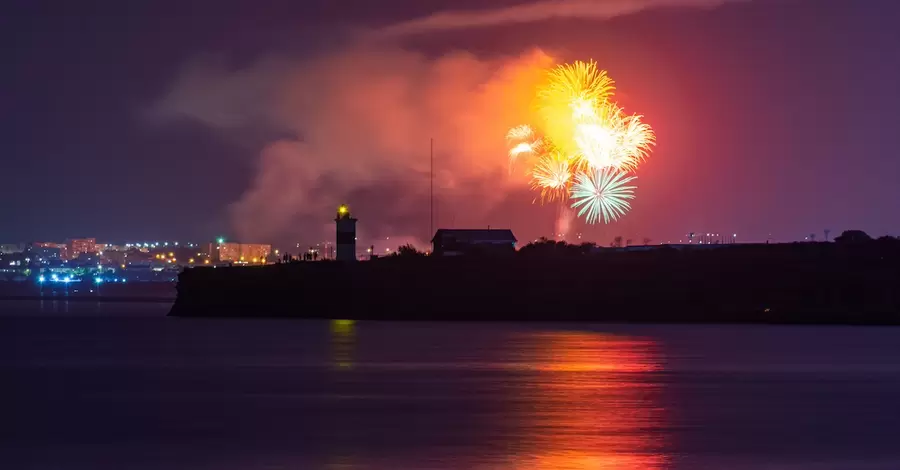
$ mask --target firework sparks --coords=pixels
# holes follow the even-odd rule
[[[615,221],[630,209],[629,200],[634,198],[634,187],[626,184],[636,178],[627,174],[635,172],[640,164],[647,159],[655,142],[655,135],[651,127],[642,121],[643,116],[626,114],[623,109],[610,100],[615,90],[614,81],[592,61],[561,65],[548,72],[547,82],[536,92],[538,111],[543,123],[536,129],[528,125],[513,127],[506,135],[511,166],[521,154],[536,158],[530,172],[532,189],[540,191],[542,202],[572,198],[572,208],[590,224]]]
[[[655,136],[650,126],[641,121],[641,115],[626,115],[616,104],[608,104],[599,108],[594,116],[575,125],[574,140],[581,156],[593,168],[613,168],[626,171],[634,171],[641,162],[645,160],[649,152],[649,147],[655,143]]]
[[[569,65],[561,65],[549,73],[547,85],[539,92],[538,96],[542,104],[543,109],[554,113],[561,109],[565,109],[577,118],[581,112],[586,112],[604,102],[611,96],[615,89],[613,80],[609,78],[606,72],[598,69],[594,61],[587,62],[577,61]]]
[[[507,134],[507,142],[512,146],[508,152],[510,171],[512,171],[513,166],[520,155],[537,155],[541,147],[541,140],[535,137],[535,133],[532,127],[527,125],[520,125],[509,130]]]
[[[534,153],[539,143],[539,141],[531,143],[527,142],[522,142],[514,146],[509,152],[509,156],[512,162],[519,156],[523,154],[527,154]]]
[[[564,156],[558,152],[554,152],[543,155],[537,162],[532,171],[532,188],[541,191],[541,201],[547,201],[562,200],[566,198],[573,174],[573,168],[570,158]]]
[[[511,128],[508,132],[506,138],[508,142],[513,142],[522,141],[533,140],[534,136],[534,131],[532,127],[528,125],[521,125]]]
[[[591,173],[580,173],[575,176],[576,180],[571,189],[572,208],[578,210],[578,217],[584,216],[587,223],[591,224],[597,222],[602,217],[605,223],[616,220],[631,208],[628,200],[633,199],[635,186],[625,186],[630,182],[637,178],[610,168],[596,170]]]

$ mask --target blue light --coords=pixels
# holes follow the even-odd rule
[[[63,281],[61,282],[68,283],[72,282],[72,281],[71,277],[67,276],[63,279]]]
[[[57,274],[53,274],[52,273],[51,280],[55,282],[59,280]]]
[[[101,284],[103,281],[103,279],[98,277],[94,279],[94,280],[96,284]]]
[[[42,276],[39,276],[38,281],[39,283],[43,283],[45,282],[45,278],[42,274]]]

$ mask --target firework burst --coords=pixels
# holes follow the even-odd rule
[[[634,186],[626,185],[636,177],[631,176],[648,157],[655,142],[655,135],[651,127],[642,121],[643,116],[625,113],[611,98],[615,90],[615,82],[594,61],[560,65],[548,72],[546,82],[536,92],[537,110],[543,124],[536,129],[528,125],[513,127],[506,135],[511,166],[520,156],[527,155],[533,166],[530,172],[532,189],[541,192],[541,202],[572,199],[572,208],[590,224],[617,220],[630,209],[629,200],[634,198]]]
[[[600,107],[593,116],[576,124],[573,139],[579,150],[579,154],[592,168],[605,168],[610,167],[625,171],[635,171],[640,163],[648,157],[650,146],[655,145],[655,136],[650,126],[642,122],[640,115],[627,115],[616,105],[611,103]]]
[[[551,152],[541,156],[535,165],[531,173],[532,177],[531,188],[540,191],[542,202],[550,202],[556,200],[564,200],[568,194],[569,187],[572,181],[573,173],[572,159],[563,155],[558,152]]]
[[[627,184],[637,178],[611,168],[607,168],[588,173],[581,173],[577,174],[571,190],[572,208],[578,210],[578,217],[584,216],[587,223],[592,224],[602,218],[605,224],[616,220],[627,212],[631,208],[628,200],[633,199],[635,186],[627,186]]]
[[[511,147],[508,153],[510,172],[512,172],[513,166],[521,155],[536,155],[540,152],[542,143],[541,139],[536,138],[533,128],[527,125],[522,125],[510,129],[507,134],[507,142]]]
[[[577,61],[572,64],[560,65],[549,73],[547,84],[539,91],[538,95],[543,111],[553,113],[565,110],[577,118],[581,113],[588,112],[600,104],[607,101],[615,89],[614,82],[605,71],[598,69],[594,61],[587,62]]]
[[[532,127],[528,125],[521,125],[511,128],[508,132],[506,138],[508,143],[512,143],[522,141],[533,140],[534,136],[534,131]]]

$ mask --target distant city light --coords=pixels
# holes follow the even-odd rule
[[[38,281],[40,283],[41,283],[45,282],[45,278],[42,274],[42,276],[39,276]]]
[[[217,243],[219,244],[223,244],[225,241],[226,240],[222,237],[220,237],[217,239]]]
[[[97,284],[101,284],[103,281],[103,279],[99,277],[95,278],[94,279],[95,283]]]

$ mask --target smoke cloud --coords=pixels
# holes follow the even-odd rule
[[[368,41],[368,47],[358,43],[307,61],[268,56],[244,68],[234,68],[215,60],[199,60],[185,66],[166,94],[151,107],[148,114],[160,121],[187,120],[197,122],[225,136],[269,136],[260,150],[248,190],[228,208],[236,235],[247,242],[292,241],[316,242],[332,239],[330,220],[339,204],[346,203],[360,220],[360,244],[390,236],[425,243],[429,236],[429,139],[435,140],[436,225],[449,226],[515,225],[511,218],[534,213],[534,209],[509,211],[516,203],[524,207],[532,202],[524,175],[509,173],[503,136],[510,126],[532,122],[531,103],[534,89],[553,60],[539,49],[514,57],[487,60],[462,51],[435,58],[397,48],[382,41]],[[498,9],[438,13],[389,26],[377,32],[377,36],[388,37],[464,28],[531,22],[554,18],[590,18],[603,20],[660,7],[711,7],[744,0],[546,0]]]
[[[440,12],[392,25],[380,30],[378,36],[393,37],[433,32],[499,25],[528,23],[551,19],[564,19],[568,18],[606,20],[622,16],[634,14],[645,10],[668,7],[699,8],[712,8],[728,3],[734,3],[748,0],[545,0],[496,9]]]
[[[347,203],[360,221],[360,244],[386,236],[426,241],[429,235],[429,139],[435,139],[435,185],[439,199],[439,222],[449,225],[480,224],[512,196],[527,206],[533,197],[513,192],[526,190],[524,175],[509,175],[504,138],[507,127],[527,121],[534,88],[552,59],[538,50],[520,56],[486,60],[467,53],[456,53],[435,58],[397,49],[354,46],[316,59],[302,61],[268,58],[242,69],[231,69],[216,61],[199,61],[186,67],[165,96],[149,110],[157,120],[186,119],[197,122],[226,135],[262,128],[275,137],[261,148],[250,188],[229,208],[235,231],[244,241],[321,241],[332,238],[330,221],[338,204]]]

